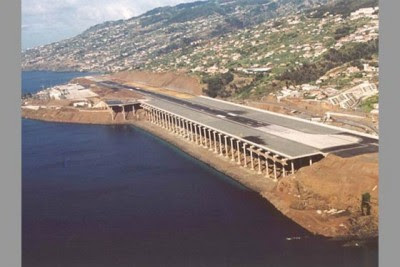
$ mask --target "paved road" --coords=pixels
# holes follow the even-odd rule
[[[373,138],[366,137],[362,135],[351,133],[344,129],[335,129],[301,120],[297,120],[288,116],[269,112],[265,112],[226,102],[203,97],[195,97],[187,99],[181,99],[145,90],[135,87],[120,84],[108,81],[99,82],[100,85],[115,89],[129,89],[146,95],[149,99],[148,103],[155,106],[175,113],[193,120],[221,130],[248,140],[273,150],[278,151],[290,158],[297,158],[306,155],[332,152],[345,157],[363,153],[376,152],[378,149],[378,140]]]

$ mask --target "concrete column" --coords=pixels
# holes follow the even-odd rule
[[[313,161],[311,157],[309,159],[309,165],[311,166],[313,163]]]
[[[186,137],[189,141],[190,139],[189,131],[190,133],[189,129],[189,126],[188,121],[185,120]]]
[[[282,176],[285,177],[286,177],[286,169],[284,164],[282,162],[281,166],[282,164]]]
[[[237,140],[237,151],[238,159],[237,164],[240,165],[241,165],[241,156],[240,152],[241,154],[240,149],[240,140]]]
[[[150,108],[146,111],[148,111],[148,120],[151,122],[149,123],[153,123],[152,115],[152,111]]]
[[[202,146],[202,129],[200,125],[198,126],[199,136],[199,145]]]
[[[276,166],[276,162],[277,161],[273,160],[273,166],[274,176],[274,180],[277,181],[277,173]]]
[[[183,119],[181,119],[182,131],[182,137],[186,139],[186,135],[185,120]]]
[[[222,134],[218,133],[219,139],[219,145],[220,155],[223,156],[222,145],[221,135]]]
[[[126,117],[124,105],[122,105],[122,111],[123,119],[126,120]]]
[[[169,131],[172,132],[173,131],[172,122],[171,116],[172,115],[168,114],[168,119]]]
[[[233,142],[233,138],[232,137],[230,138],[231,144],[231,161],[234,161],[235,160],[234,155]]]
[[[243,145],[244,160],[244,167],[247,167],[247,155],[246,148],[247,144],[245,142]]]
[[[173,134],[176,134],[177,129],[176,126],[176,117],[173,115],[171,115],[171,119],[172,129]]]
[[[164,114],[165,116],[164,112],[161,111],[160,114],[161,114],[162,128],[166,129],[165,120]]]
[[[204,126],[203,128],[204,138],[204,142],[203,146],[206,148],[208,148],[207,139],[207,130]]]
[[[195,123],[194,127],[195,137],[195,143],[198,144],[198,135],[197,126]]]
[[[253,154],[253,150],[254,146],[251,146],[250,148],[250,152],[251,166],[251,170],[254,170],[254,163]]]
[[[217,153],[217,146],[216,137],[216,133],[217,132],[213,131],[214,143],[214,153]]]
[[[225,136],[224,135],[225,143],[225,157],[228,158],[229,158],[228,147],[227,142],[227,138],[229,137]]]
[[[184,136],[183,131],[183,122],[181,118],[178,118],[179,122],[179,127],[180,127],[179,131],[180,129],[179,133],[180,131],[180,136],[184,137],[182,136]]]
[[[160,125],[160,121],[159,112],[160,111],[156,110],[156,122],[159,127]]]
[[[194,142],[194,138],[193,127],[193,123],[191,122],[189,122],[190,128],[190,139],[193,143]]]
[[[211,130],[209,129],[207,129],[208,133],[208,135],[209,141],[208,139],[209,146],[208,147],[211,152],[213,150],[212,145],[211,134]]]
[[[265,161],[266,169],[266,173],[265,175],[268,179],[270,177],[269,174],[269,169],[268,158],[269,157],[265,156]]]
[[[180,134],[179,119],[179,118],[175,116],[174,118],[175,122],[175,131],[176,135],[179,135]]]
[[[259,174],[263,173],[261,171],[261,150],[258,150],[259,154],[258,152],[258,174]]]
[[[164,111],[163,114],[163,118],[164,128],[168,130],[168,126],[166,113]]]
[[[292,159],[291,164],[291,170],[292,176],[295,172],[294,167],[294,162]]]

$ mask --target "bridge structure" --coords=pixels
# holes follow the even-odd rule
[[[367,153],[378,152],[378,137],[358,132],[314,122],[277,113],[257,109],[224,101],[201,96],[195,96],[189,99],[181,99],[131,86],[110,82],[101,84],[116,89],[127,89],[136,91],[146,96],[145,100],[139,100],[140,108],[144,110],[144,117],[151,123],[177,136],[185,141],[207,149],[237,165],[241,166],[276,182],[281,177],[293,174],[302,167],[311,165],[331,153],[344,157]]]

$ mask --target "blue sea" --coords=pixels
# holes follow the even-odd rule
[[[335,242],[313,236],[296,224],[279,213],[275,208],[259,195],[160,139],[140,129],[130,126],[107,126],[52,123],[22,119],[22,236],[23,266],[51,267],[60,266],[108,267],[127,266],[294,266],[299,267],[378,266],[378,252],[376,244],[363,247],[343,247],[341,242]],[[44,86],[67,82],[71,78],[89,74],[85,73],[22,72],[22,92],[34,92]]]

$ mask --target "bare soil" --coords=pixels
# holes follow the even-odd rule
[[[122,72],[110,75],[110,79],[118,80],[124,83],[137,83],[148,86],[162,88],[179,92],[184,93],[195,95],[202,95],[203,87],[198,78],[183,73],[179,73],[163,72],[159,73],[143,71],[131,71],[129,72]]]

